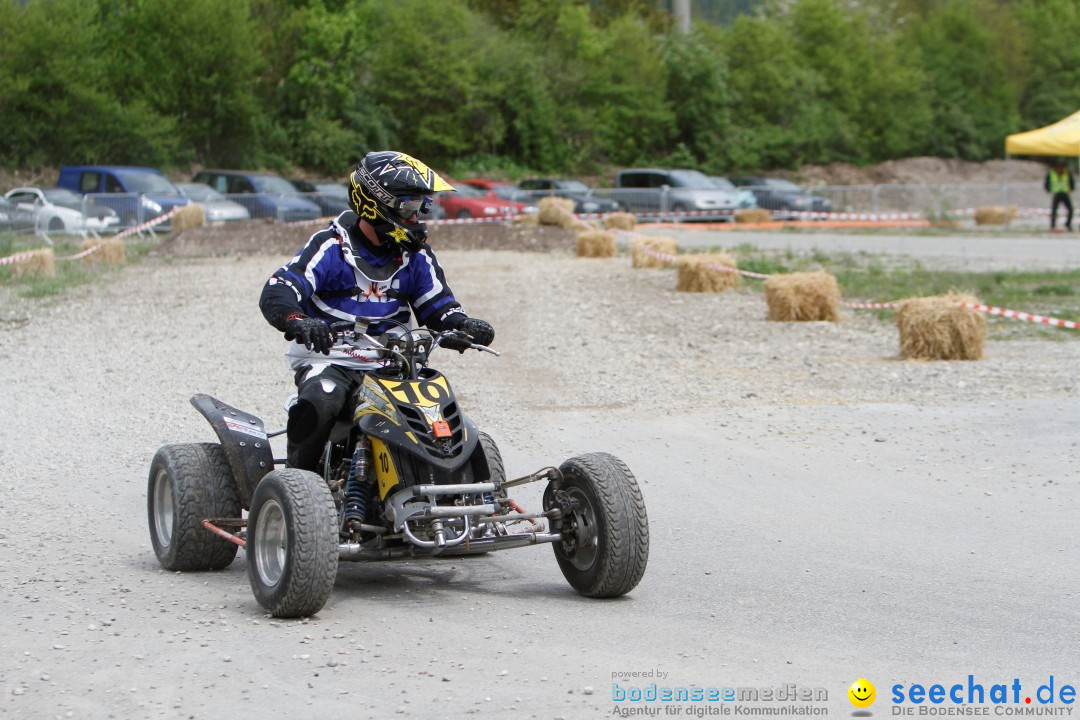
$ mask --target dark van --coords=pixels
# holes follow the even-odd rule
[[[179,206],[186,205],[191,201],[161,172],[153,168],[126,166],[66,166],[61,168],[57,185],[90,197],[94,204],[110,207],[119,215],[122,227],[131,227],[155,218]]]

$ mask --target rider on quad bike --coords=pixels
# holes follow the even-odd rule
[[[374,337],[410,321],[410,307],[419,323],[435,331],[460,330],[478,345],[488,346],[495,337],[491,324],[468,316],[455,298],[430,246],[426,245],[427,231],[419,215],[429,211],[435,193],[455,189],[422,162],[400,151],[376,151],[367,154],[350,175],[350,210],[344,211],[325,228],[314,233],[297,255],[268,279],[258,303],[266,320],[293,342],[287,351],[299,393],[287,416],[287,466],[315,471],[333,425],[365,372],[380,365],[361,353],[335,350],[330,324],[344,321],[367,323],[367,336]],[[442,345],[465,352],[470,342],[447,337]]]

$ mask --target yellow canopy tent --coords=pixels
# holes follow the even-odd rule
[[[1080,111],[1079,111],[1053,124],[1033,130],[1007,136],[1005,146],[1006,154],[1036,155],[1069,157],[1080,156]]]

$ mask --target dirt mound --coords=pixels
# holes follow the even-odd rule
[[[154,254],[194,257],[212,257],[238,255],[263,254],[286,256],[293,256],[319,226],[309,223],[287,224],[264,219],[223,225],[188,229],[164,241]],[[509,249],[523,251],[544,251],[574,248],[575,232],[556,227],[529,225],[478,224],[474,225],[436,225],[431,227],[429,241],[435,250],[448,249]]]
[[[862,168],[846,163],[804,166],[798,172],[789,174],[790,178],[802,184],[813,185],[929,184],[970,183],[1041,182],[1047,170],[1043,162],[1026,160],[993,160],[981,163],[952,159],[929,157],[915,157],[884,162],[878,165]]]

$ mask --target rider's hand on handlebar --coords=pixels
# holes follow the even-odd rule
[[[486,321],[476,318],[469,318],[465,319],[459,328],[469,335],[474,343],[478,345],[488,346],[493,342],[495,333],[493,327]]]
[[[295,340],[304,345],[308,350],[328,354],[333,344],[333,340],[329,328],[325,322],[298,313],[287,317],[285,324],[285,340]]]
[[[439,340],[439,345],[450,350],[456,350],[462,354],[473,345],[467,338],[458,331],[449,333],[443,334]]]

